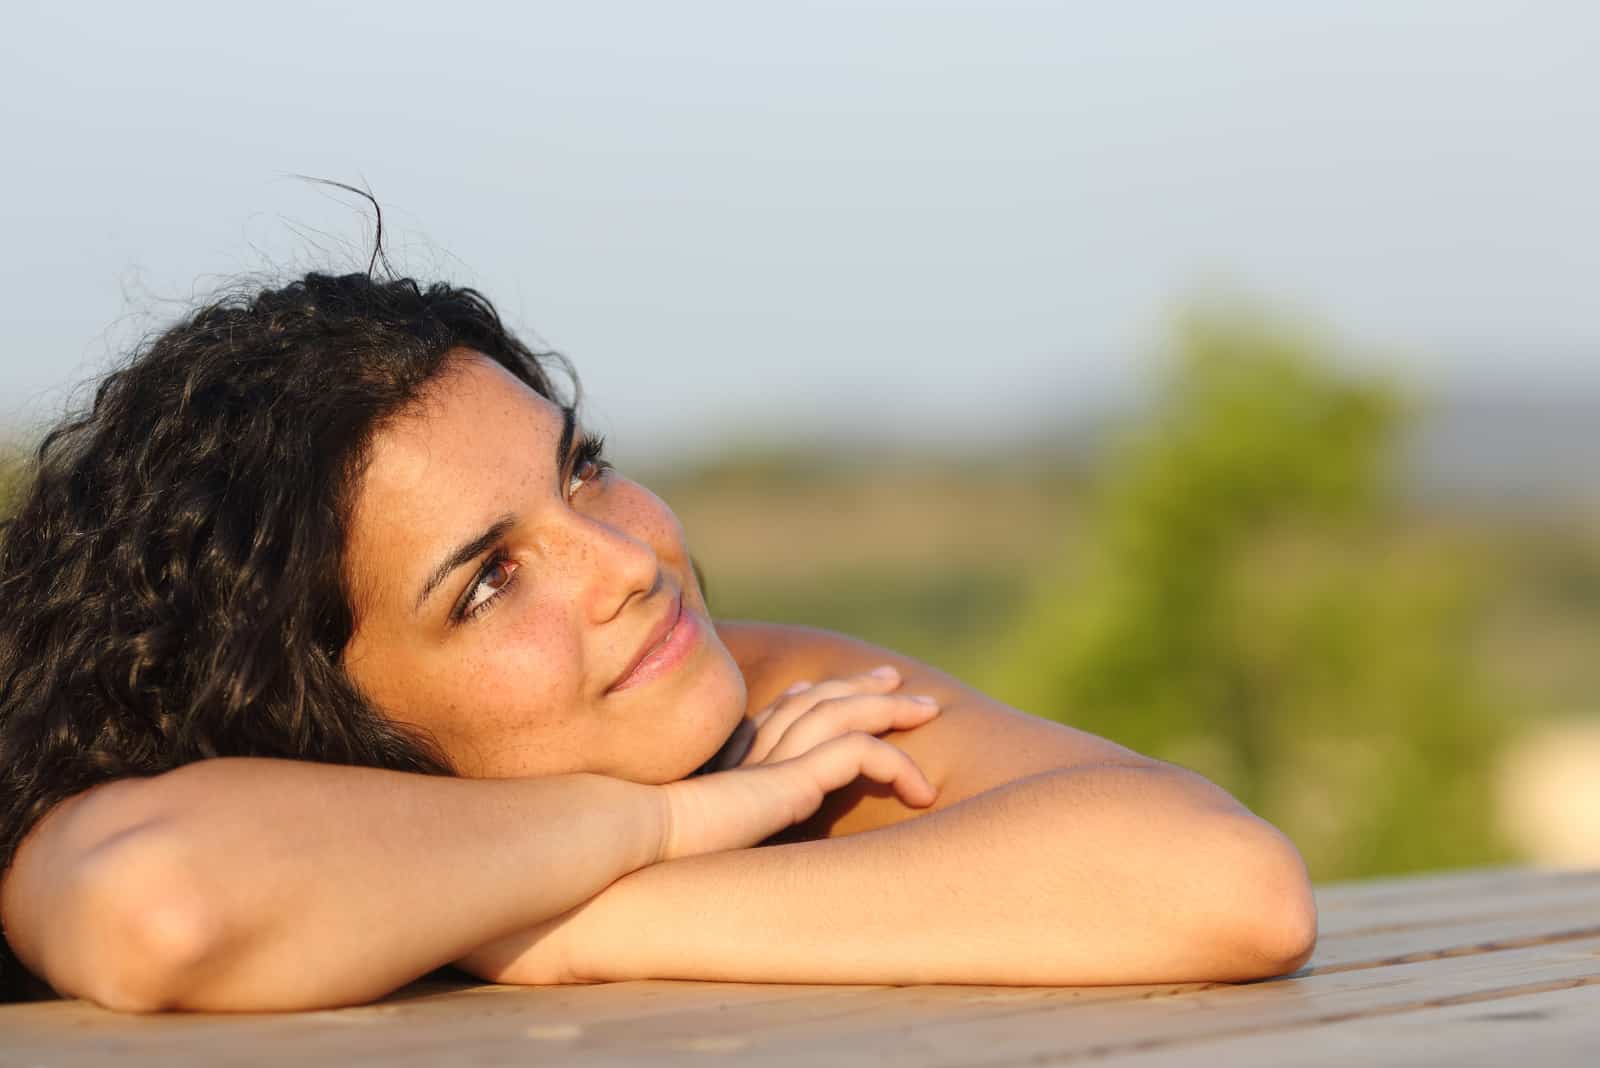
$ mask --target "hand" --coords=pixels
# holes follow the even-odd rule
[[[801,681],[746,723],[714,759],[713,770],[691,778],[651,788],[661,805],[659,861],[754,845],[815,813],[826,794],[863,776],[891,784],[908,805],[924,808],[935,800],[937,792],[906,753],[874,735],[893,729],[909,729],[931,720],[941,710],[931,699],[893,694],[901,679],[891,670],[815,684]],[[607,890],[570,910],[478,948],[455,963],[471,973],[491,981],[531,985],[587,983],[575,962],[591,955],[606,926]]]
[[[751,736],[743,755],[737,735],[717,758],[710,773],[657,787],[664,811],[658,861],[754,845],[814,814],[827,794],[862,776],[891,785],[908,806],[927,807],[938,793],[905,751],[875,736],[893,729],[910,729],[929,721],[941,711],[932,698],[891,693],[901,684],[896,670],[886,667],[864,675],[819,683],[799,682],[740,729]]]

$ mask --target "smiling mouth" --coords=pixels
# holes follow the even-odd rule
[[[700,628],[694,616],[684,609],[681,591],[674,599],[671,610],[653,632],[634,662],[622,676],[608,688],[607,693],[614,693],[644,683],[669,672],[679,664],[698,643]]]

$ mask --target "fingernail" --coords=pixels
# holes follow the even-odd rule
[[[892,666],[884,665],[874,669],[869,673],[876,677],[886,679],[892,679],[898,677],[898,672]]]
[[[926,695],[918,695],[912,698],[916,703],[932,706],[937,706],[938,702],[934,697]]]
[[[793,682],[784,692],[785,695],[793,695],[811,687],[812,683],[807,680]]]

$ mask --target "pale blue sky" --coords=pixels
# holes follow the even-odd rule
[[[902,438],[948,438],[1045,425],[1127,391],[1165,319],[1186,295],[1218,286],[1262,296],[1336,330],[1406,376],[1443,384],[1528,378],[1561,387],[1600,382],[1600,5],[1581,3],[914,3],[600,2],[574,4],[9,4],[0,56],[0,220],[8,249],[0,268],[0,419],[37,421],[60,411],[67,388],[216,281],[242,271],[353,265],[365,236],[356,210],[284,175],[301,172],[369,184],[388,209],[396,262],[415,273],[479,285],[517,323],[574,357],[600,422],[627,451],[667,449],[743,428],[828,433],[846,425]]]

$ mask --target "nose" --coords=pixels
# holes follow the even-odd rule
[[[585,613],[592,622],[599,624],[615,619],[634,598],[645,599],[653,596],[662,584],[662,570],[658,555],[650,540],[624,523],[609,518],[585,517],[580,520],[582,527],[581,550],[575,554],[586,579],[582,587]]]

